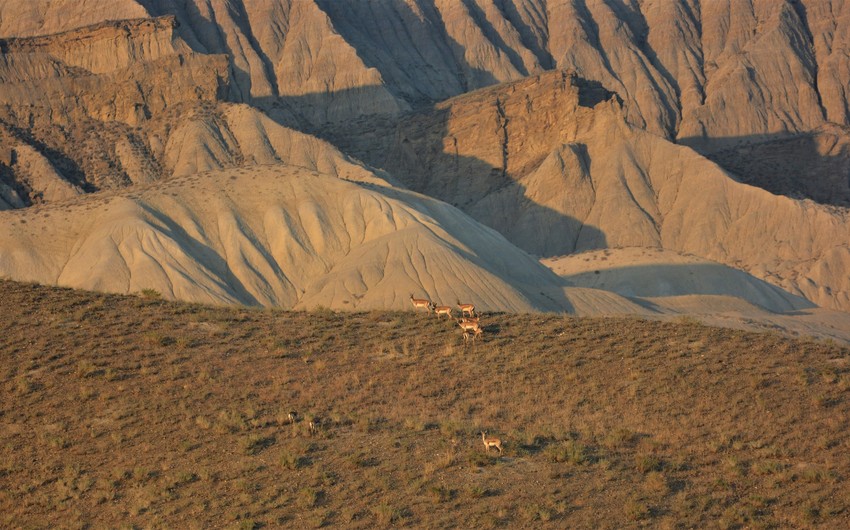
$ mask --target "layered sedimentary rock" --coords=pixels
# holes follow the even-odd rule
[[[850,40],[850,3],[834,0],[381,0],[342,2],[327,0],[140,0],[61,2],[4,2],[0,13],[0,209],[83,202],[82,194],[249,166],[298,166],[332,177],[374,184],[388,193],[400,183],[453,204],[536,256],[553,256],[612,247],[646,247],[693,254],[738,268],[826,307],[849,308],[847,210],[850,199]],[[246,298],[230,285],[207,299],[293,305],[311,298],[287,296],[279,285],[265,299],[256,288]],[[188,274],[206,278],[213,254],[187,252],[180,260]],[[349,278],[329,270],[325,292],[353,293]],[[86,224],[81,213],[67,226],[68,239]],[[160,245],[151,263],[168,263],[169,245]],[[509,275],[505,281],[530,301],[533,297]],[[513,304],[511,308],[542,308],[540,300]],[[216,176],[200,188],[228,182]],[[32,264],[51,259],[43,253],[31,258]],[[316,297],[342,304],[343,296]],[[287,173],[269,171],[271,181]],[[398,208],[411,206],[404,194]],[[755,184],[781,197],[742,184]]]
[[[842,271],[850,270],[850,228],[846,211],[775,195],[734,181],[722,168],[690,149],[628,124],[617,95],[567,72],[556,72],[454,98],[402,121],[391,130],[362,123],[363,130],[336,140],[373,165],[384,168],[412,188],[454,204],[532,254],[553,256],[608,247],[656,247],[692,254],[740,268],[826,307],[850,308],[850,284]]]
[[[0,13],[0,36],[17,36],[55,33],[104,20],[173,14],[181,24],[178,33],[196,52],[228,55],[232,66],[234,92],[242,101],[258,103],[281,95],[292,104],[291,112],[315,124],[351,118],[363,113],[394,113],[425,101],[434,101],[493,84],[518,79],[551,68],[570,69],[620,94],[626,102],[626,115],[631,123],[658,133],[691,141],[805,131],[828,121],[850,126],[848,97],[850,5],[838,0],[644,0],[629,2],[599,0],[386,0],[343,2],[324,0],[230,0],[191,0],[180,3],[151,0],[112,2],[102,7],[95,0],[59,6],[46,2],[9,2]]]

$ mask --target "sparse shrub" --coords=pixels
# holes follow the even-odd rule
[[[748,467],[746,463],[740,460],[736,457],[733,456],[726,459],[725,463],[728,470],[735,474],[739,476],[744,476],[746,473]]]
[[[636,455],[635,460],[635,469],[642,473],[648,473],[652,471],[660,471],[662,468],[662,463],[660,459],[653,455]]]
[[[468,459],[469,464],[474,466],[481,467],[494,464],[497,460],[497,456],[493,456],[490,454],[479,451],[474,451],[469,454]]]
[[[176,342],[174,338],[157,332],[149,332],[144,335],[144,339],[146,343],[152,346],[170,346]]]
[[[636,434],[630,430],[625,428],[620,428],[610,432],[603,440],[604,447],[611,449],[633,444],[637,438]]]
[[[453,499],[456,495],[456,491],[451,489],[444,485],[430,487],[428,491],[432,499],[436,502],[447,502]]]
[[[647,489],[658,494],[666,495],[669,491],[669,487],[667,479],[662,472],[652,471],[646,475],[645,482]]]
[[[820,520],[821,516],[821,508],[817,504],[811,503],[807,503],[802,509],[802,515],[804,520],[808,523],[812,524],[816,523]]]
[[[57,434],[49,433],[44,436],[45,440],[49,446],[58,449],[65,449],[69,447],[70,443],[64,436]]]
[[[298,504],[304,508],[312,508],[317,506],[323,495],[323,491],[308,487],[307,487],[298,491]]]
[[[488,489],[480,485],[470,485],[466,490],[468,496],[472,499],[478,499],[482,498],[486,496],[490,493]]]
[[[568,439],[556,444],[549,445],[546,449],[546,454],[552,462],[561,463],[565,462],[575,465],[581,465],[588,462],[588,451],[586,447],[577,441]]]
[[[252,518],[248,518],[246,519],[242,519],[238,522],[238,526],[239,530],[255,530],[261,528],[261,524]]]
[[[77,375],[83,378],[87,378],[97,376],[103,374],[105,370],[103,370],[98,367],[92,362],[85,359],[78,362],[76,371]]]
[[[646,503],[641,500],[632,500],[625,505],[625,513],[627,518],[633,521],[637,521],[649,518],[651,514],[650,508]]]
[[[278,460],[282,468],[289,469],[299,469],[310,465],[310,460],[307,456],[291,451],[283,451]]]
[[[293,470],[298,468],[303,467],[303,461],[301,456],[292,452],[288,451],[283,451],[279,459],[279,462],[281,466],[287,469]]]
[[[32,380],[25,376],[21,376],[16,380],[15,387],[16,392],[21,396],[28,394],[34,390],[35,390],[36,386],[32,381]]]
[[[427,423],[420,418],[406,417],[404,420],[404,425],[407,429],[418,432],[426,430]]]
[[[154,289],[150,288],[146,288],[139,291],[142,298],[153,300],[157,300],[163,298],[160,292]]]
[[[454,437],[461,433],[461,428],[459,424],[455,421],[446,419],[441,421],[439,425],[440,432],[447,437]]]
[[[190,337],[185,336],[181,336],[176,339],[175,343],[176,347],[184,350],[186,349],[190,349],[196,346],[196,341]]]
[[[248,426],[244,417],[239,412],[232,410],[221,410],[218,415],[215,430],[222,434],[239,432],[247,430]]]
[[[768,461],[761,461],[757,463],[753,466],[754,471],[759,474],[764,475],[770,475],[779,473],[783,471],[785,467],[783,463],[773,460]]]
[[[810,483],[820,483],[830,481],[834,478],[833,474],[816,467],[806,467],[800,474],[800,478]]]
[[[248,437],[243,443],[243,448],[246,455],[255,455],[257,454],[266,448],[274,444],[276,440],[273,436],[267,436],[256,434]]]
[[[397,508],[385,502],[383,502],[372,508],[372,512],[375,516],[378,523],[384,526],[397,523],[402,519],[410,516],[409,511],[405,508]]]

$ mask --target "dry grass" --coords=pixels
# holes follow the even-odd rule
[[[665,323],[626,319],[583,319],[551,315],[486,315],[484,341],[466,347],[455,325],[413,312],[304,313],[173,304],[150,297],[118,297],[2,281],[0,292],[0,527],[325,527],[630,527],[847,527],[850,522],[850,443],[847,438],[850,403],[850,354],[839,346],[702,326],[692,322]],[[505,453],[485,453],[479,431],[502,438]],[[301,413],[297,423],[286,422],[290,409]],[[306,427],[311,419],[320,427],[314,436]]]

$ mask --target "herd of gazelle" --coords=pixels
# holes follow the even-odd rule
[[[461,318],[456,320],[463,331],[463,336],[465,341],[470,339],[475,340],[475,338],[483,335],[483,331],[479,324],[481,318],[476,316],[474,304],[461,304],[459,300],[456,305],[461,312]],[[415,299],[411,293],[410,300],[415,309],[424,309],[429,312],[434,312],[436,316],[446,315],[450,318],[454,318],[452,314],[452,306],[438,306],[429,300],[425,299]],[[491,447],[496,449],[502,454],[502,443],[500,439],[487,436],[486,430],[480,433],[487,453]],[[311,418],[308,423],[309,432],[311,436],[318,434],[319,428],[319,418]],[[294,426],[299,420],[299,413],[291,410],[287,415],[288,423]]]
[[[461,303],[458,299],[457,307],[461,314],[461,318],[455,320],[463,331],[463,337],[465,342],[471,340],[474,342],[476,338],[483,337],[483,330],[480,326],[480,317],[475,317],[475,308],[474,304],[468,303]],[[433,312],[438,317],[445,315],[450,318],[454,318],[452,313],[453,309],[451,306],[439,306],[427,299],[422,299],[414,298],[411,293],[410,299],[414,309],[424,309],[429,312]]]

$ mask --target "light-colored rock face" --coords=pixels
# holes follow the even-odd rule
[[[179,33],[197,52],[226,54],[231,60],[234,96],[250,103],[268,103],[271,97],[286,96],[292,114],[315,125],[349,119],[365,113],[393,114],[423,101],[434,101],[500,82],[511,81],[554,67],[573,70],[617,92],[627,103],[626,116],[635,126],[680,139],[725,138],[804,131],[828,121],[850,126],[848,95],[850,4],[839,0],[642,0],[629,2],[594,0],[386,0],[343,2],[328,0],[190,0],[178,3],[161,0],[90,2],[5,2],[0,15],[0,36],[23,36],[58,32],[105,20],[174,14],[180,23]]]
[[[628,289],[570,288],[478,221],[534,255],[553,256],[618,247],[648,247],[693,254],[747,272],[788,292],[827,307],[850,309],[850,251],[846,207],[850,202],[850,2],[835,0],[221,0],[139,0],[58,2],[9,0],[0,4],[0,210],[41,204],[31,211],[3,213],[0,222],[14,226],[0,243],[0,259],[13,277],[125,292],[151,287],[177,298],[299,307],[405,307],[407,296],[418,289],[452,300],[456,289],[498,310],[567,309],[581,313],[654,311],[622,297]],[[72,207],[66,223],[56,223],[54,204],[86,204],[88,193],[111,188],[114,198],[93,218],[91,208]],[[678,292],[658,307],[686,307],[688,292]],[[754,184],[777,194],[815,199],[838,208],[776,196],[741,183]],[[749,276],[739,276],[743,284],[762,286]],[[156,195],[155,183],[176,195]],[[404,191],[404,184],[437,200]],[[51,242],[38,241],[41,225]]]
[[[116,20],[142,18],[150,16],[146,9],[134,0],[87,0],[83,2],[76,0],[28,0],[24,1],[5,1],[0,4],[0,37],[21,37],[52,34],[95,24],[108,20]]]
[[[277,165],[212,173],[171,180],[167,185],[31,211],[3,212],[0,217],[7,230],[0,234],[0,275],[73,287],[118,292],[156,289],[166,297],[205,302],[360,309],[410,307],[410,293],[451,304],[458,298],[472,301],[483,310],[502,309],[519,311],[567,309],[559,278],[493,231],[482,226],[448,205],[404,190],[358,184],[302,169]]]
[[[394,174],[414,189],[457,205],[476,219],[504,234],[511,242],[536,255],[553,256],[609,247],[658,247],[697,255],[744,270],[825,307],[850,308],[850,283],[840,275],[850,267],[850,233],[846,212],[779,196],[735,182],[720,167],[690,149],[627,124],[615,97],[599,87],[563,73],[553,73],[455,98],[407,120],[386,134],[380,149],[374,150],[375,140],[357,133],[349,147],[365,160]]]

